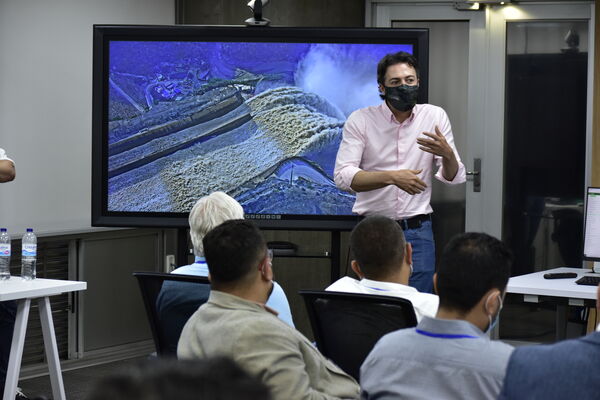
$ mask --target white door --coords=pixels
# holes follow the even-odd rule
[[[593,40],[593,2],[574,2],[550,4],[538,4],[522,2],[516,4],[484,6],[478,11],[466,11],[455,8],[455,2],[432,2],[376,1],[366,1],[366,25],[375,27],[416,26],[422,21],[424,27],[429,26],[432,39],[437,26],[451,21],[466,23],[468,27],[468,39],[464,46],[468,55],[467,68],[467,100],[462,105],[466,110],[466,122],[460,123],[461,108],[455,104],[452,94],[434,95],[433,83],[430,83],[429,101],[446,109],[453,124],[453,130],[458,142],[464,145],[458,150],[468,171],[474,171],[474,159],[481,159],[481,192],[475,192],[473,182],[467,182],[465,197],[465,229],[471,231],[483,231],[498,237],[502,236],[503,203],[504,115],[506,45],[507,25],[519,21],[565,21],[578,20],[587,22],[589,29],[586,38],[590,52],[589,72],[591,71]],[[587,137],[591,139],[591,102],[592,74],[588,73],[589,92],[587,106],[588,112]],[[430,67],[436,55],[431,53],[436,43],[430,43]],[[447,81],[457,80],[456,74],[448,74]],[[586,165],[586,171],[590,170],[590,161]]]

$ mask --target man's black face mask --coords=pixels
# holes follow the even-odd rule
[[[417,85],[413,86],[405,85],[390,87],[385,86],[385,97],[388,103],[395,109],[399,111],[408,111],[412,109],[415,105],[417,101],[418,96],[419,86]]]

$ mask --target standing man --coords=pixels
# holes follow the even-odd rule
[[[0,302],[0,395],[4,393],[4,389],[7,372],[13,333],[17,306],[15,301]],[[15,169],[14,162],[8,158],[4,149],[0,148],[0,183],[11,182],[15,177]],[[19,392],[15,398],[27,398]]]
[[[435,163],[438,169],[435,178],[447,184],[460,184],[466,181],[465,169],[456,150],[448,116],[442,108],[428,104],[416,104],[419,87],[419,72],[416,58],[405,52],[387,54],[378,64],[377,73],[380,95],[385,101],[379,105],[364,108],[351,113],[344,127],[343,138],[337,155],[334,177],[337,186],[343,190],[358,192],[353,211],[360,215],[384,215],[397,221],[404,231],[406,239],[413,247],[413,274],[410,279],[410,285],[422,292],[432,292],[432,279],[435,268],[435,249],[431,224],[431,179]]]

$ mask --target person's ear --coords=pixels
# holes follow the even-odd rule
[[[432,280],[433,278],[433,285],[434,293],[440,295],[438,294],[437,285],[437,273],[434,273]]]
[[[364,278],[364,273],[362,273],[362,271],[357,261],[356,260],[352,260],[351,263],[351,268],[360,280]]]
[[[484,312],[488,315],[495,315],[499,311],[498,309],[501,303],[501,292],[497,289],[491,289],[488,293],[486,299],[484,303]]]
[[[272,281],[274,276],[272,268],[272,264],[271,266],[270,262],[267,268],[264,276],[266,280],[271,281]]]
[[[404,256],[406,264],[410,265],[411,264],[413,263],[412,256],[412,246],[411,244],[407,242],[405,248],[405,256]]]
[[[271,281],[273,278],[273,274],[271,261],[268,255],[267,254],[259,265],[259,271],[261,275],[261,276],[264,280]]]
[[[379,83],[378,86],[379,92],[381,95],[385,95],[385,88],[383,84]]]

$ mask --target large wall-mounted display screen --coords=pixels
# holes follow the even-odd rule
[[[359,108],[380,103],[376,79],[376,63],[386,54],[399,51],[415,54],[420,61],[421,101],[425,100],[427,92],[427,31],[391,29],[338,29],[226,27],[140,27],[95,26],[94,33],[93,188],[93,224],[103,226],[187,226],[187,214],[197,199],[216,190],[227,192],[241,203],[248,218],[258,219],[260,226],[276,228],[333,229],[351,226],[357,218],[351,213],[355,195],[337,189],[333,181],[333,169],[344,123],[349,114]]]

